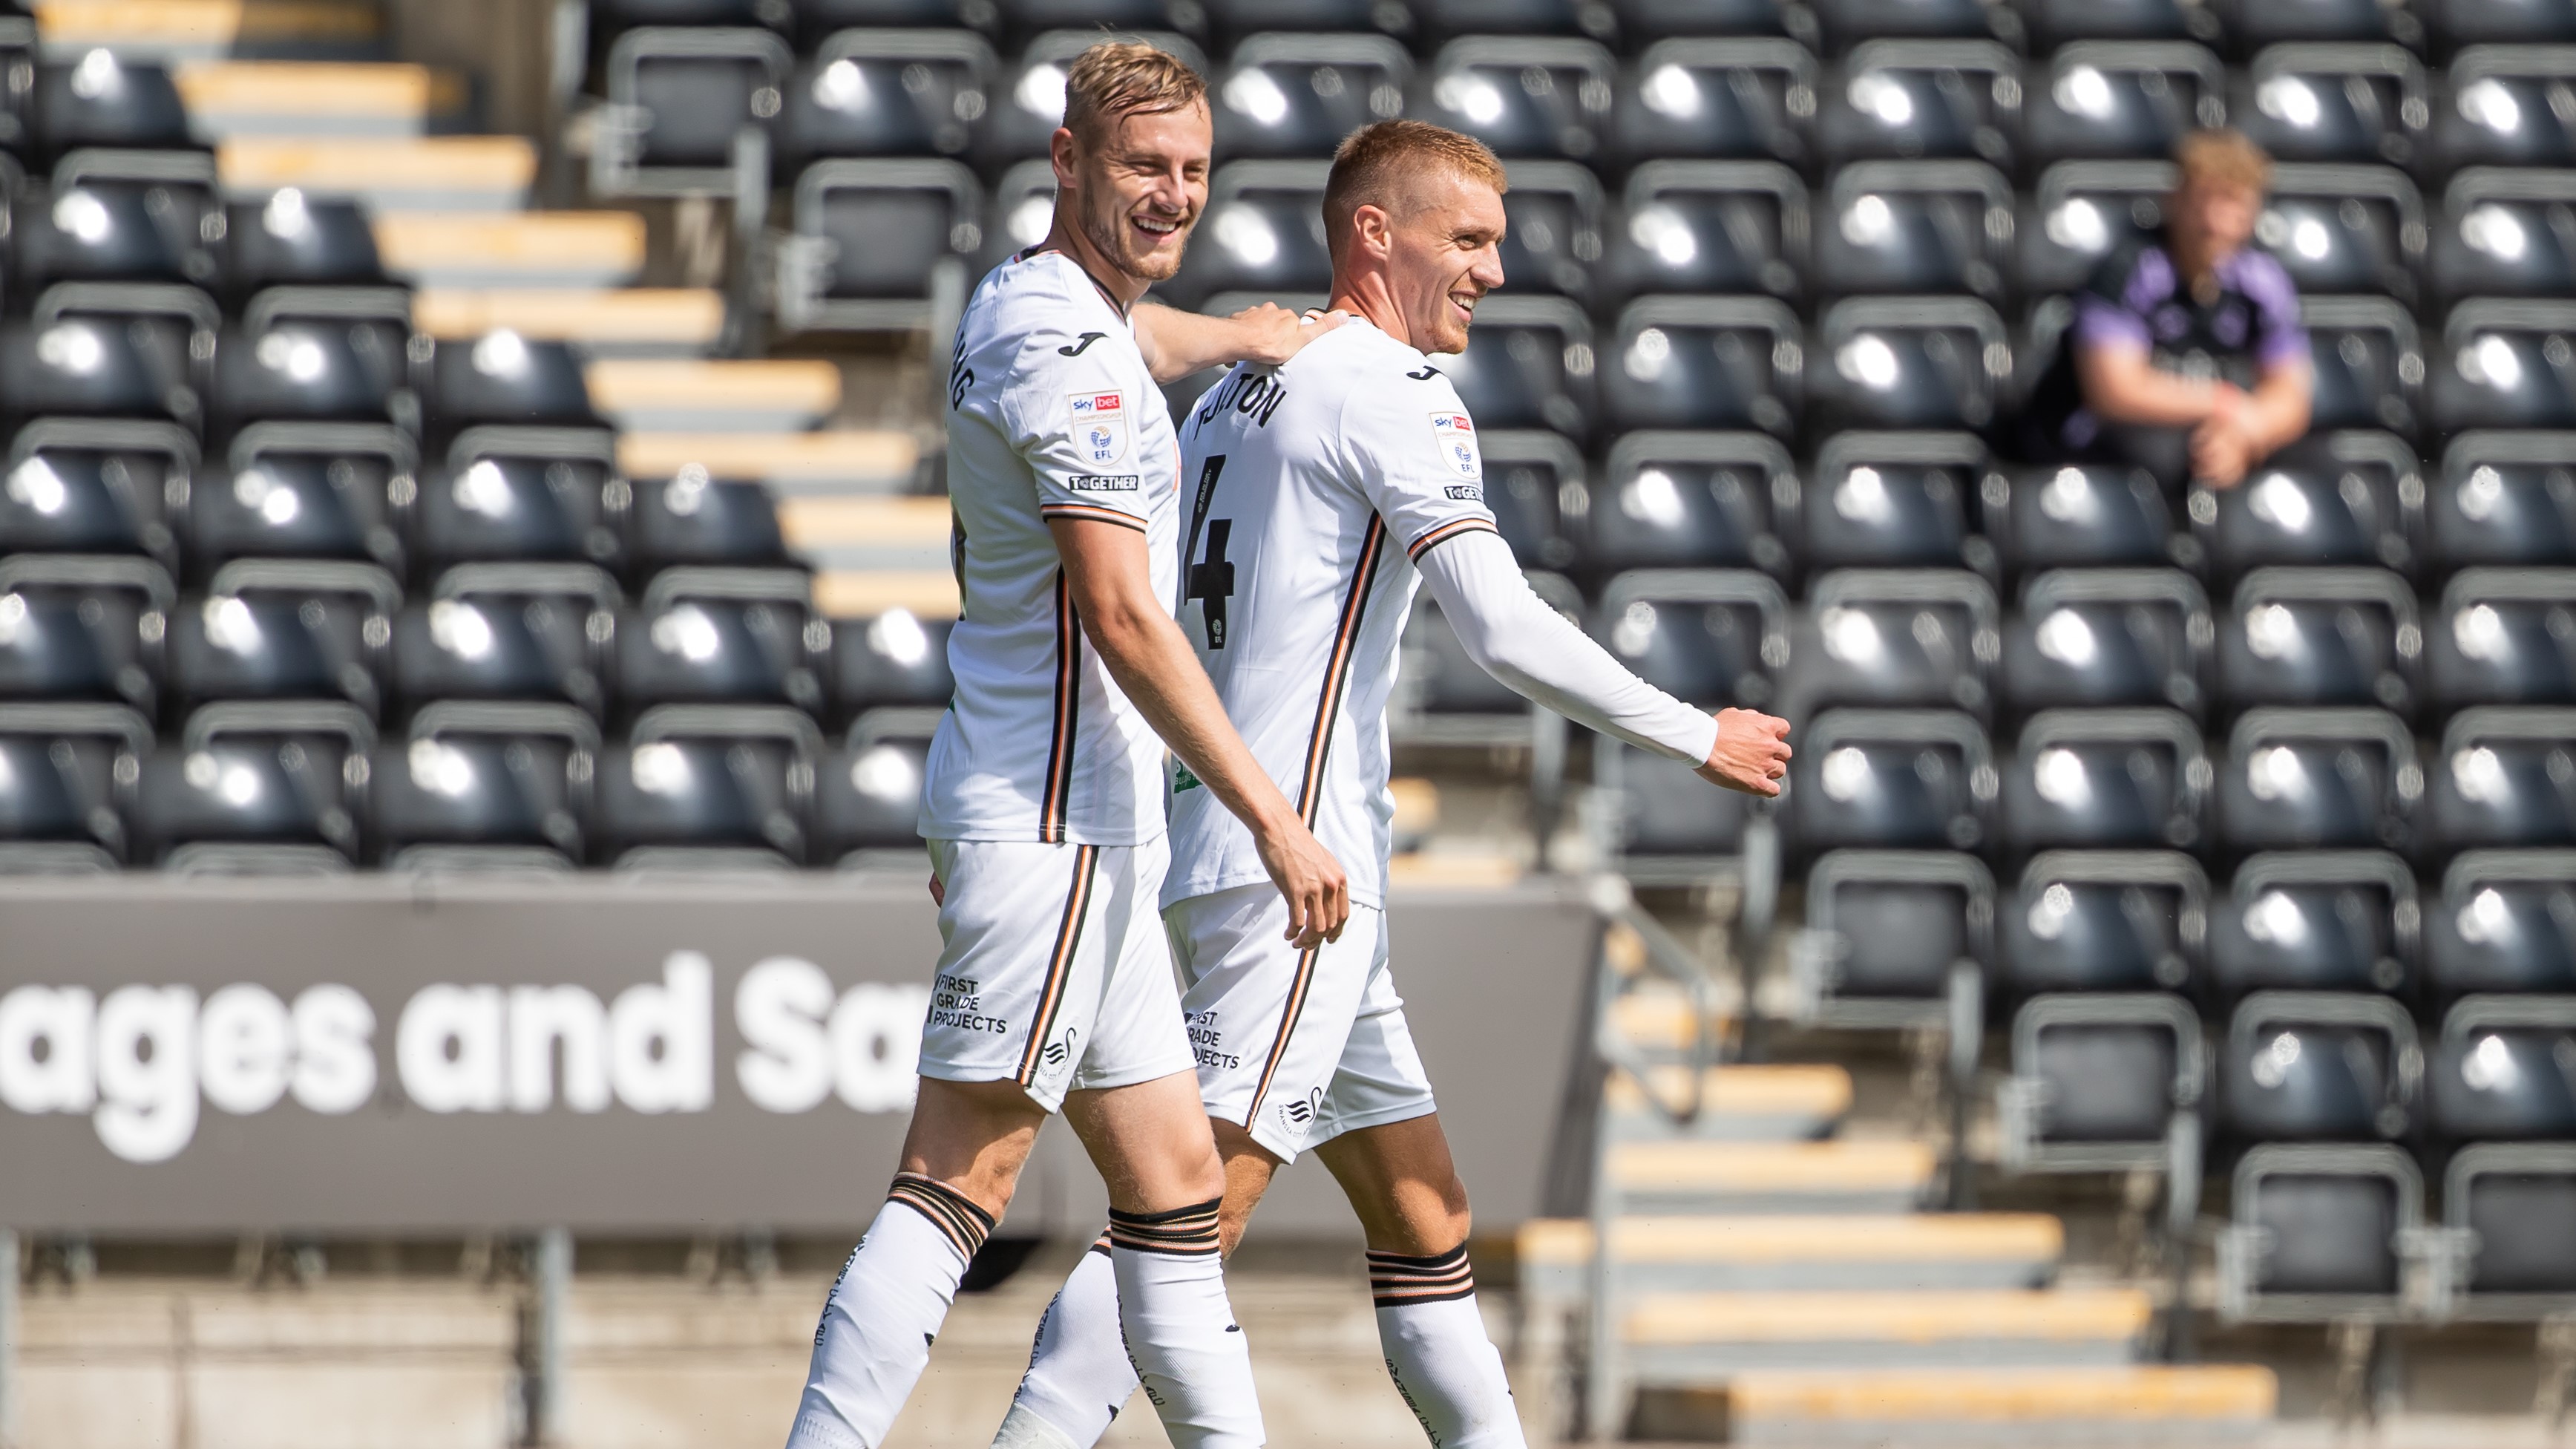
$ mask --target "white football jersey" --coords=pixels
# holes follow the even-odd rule
[[[1071,257],[1048,251],[1023,253],[986,276],[961,317],[950,376],[947,468],[962,611],[948,646],[956,693],[929,752],[919,828],[925,838],[1127,846],[1152,841],[1164,832],[1163,743],[1110,677],[1081,632],[1047,519],[1078,518],[1131,527],[1146,535],[1156,591],[1170,598],[1177,578],[1177,449],[1170,417],[1138,349],[1130,318]]]
[[[1420,578],[1412,562],[1438,543],[1470,531],[1492,531],[1474,425],[1449,380],[1427,356],[1358,319],[1307,346],[1279,369],[1238,364],[1185,416],[1182,427],[1188,516],[1181,618],[1241,737],[1346,872],[1354,901],[1383,906],[1393,811],[1386,717],[1405,622]],[[1172,863],[1163,896],[1166,904],[1268,879],[1248,831],[1183,770],[1174,770]]]

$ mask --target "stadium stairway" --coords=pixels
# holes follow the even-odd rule
[[[1595,1263],[1595,1224],[1580,1219],[1531,1222],[1518,1237],[1521,1285],[1533,1312],[1581,1312],[1596,1273],[1607,1270],[1617,1366],[1592,1372],[1619,1405],[1607,1418],[1631,1437],[1764,1444],[1998,1444],[2252,1442],[2270,1428],[2278,1389],[2263,1367],[2165,1365],[2144,1361],[2157,1297],[2125,1282],[2058,1283],[2065,1229],[2051,1214],[1925,1211],[1940,1174],[1937,1152],[1923,1141],[1848,1133],[1855,1085],[1843,1066],[1778,1064],[1701,1067],[1698,1113],[1684,1123],[1663,1108],[1691,1095],[1686,1049],[1696,1027],[1687,997],[1646,983],[1613,1000],[1609,1026],[1647,1066],[1647,1081],[1615,1068],[1602,1091],[1599,1156],[1610,1239],[1606,1262]]]
[[[685,476],[753,482],[821,509],[804,515],[792,500],[782,521],[802,557],[820,560],[816,602],[834,617],[904,606],[927,618],[954,616],[955,586],[945,563],[947,510],[882,496],[909,487],[919,460],[914,438],[902,431],[831,426],[843,399],[841,372],[830,361],[727,359],[727,301],[714,289],[644,286],[650,246],[646,218],[626,209],[530,211],[540,167],[539,148],[523,137],[453,133],[467,90],[457,75],[387,60],[384,18],[376,5],[345,0],[45,0],[33,6],[43,52],[63,58],[102,48],[121,59],[169,65],[195,135],[213,149],[218,184],[228,200],[263,201],[290,187],[310,198],[353,197],[366,205],[384,275],[412,289],[412,326],[434,342],[472,341],[505,330],[533,342],[564,342],[583,359],[592,408],[618,431],[619,471],[645,485]],[[835,545],[867,539],[858,559]]]

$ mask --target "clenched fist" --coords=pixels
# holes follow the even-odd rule
[[[1717,712],[1718,735],[1706,761],[1696,769],[1698,774],[1718,786],[1766,798],[1780,794],[1792,751],[1786,739],[1790,729],[1788,721],[1752,710],[1729,708]]]

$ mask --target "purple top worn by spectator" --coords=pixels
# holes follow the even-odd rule
[[[2296,287],[2275,258],[2250,248],[2239,250],[2216,267],[2217,295],[2205,304],[2183,289],[2176,266],[2158,239],[2144,239],[2112,253],[2074,297],[2075,315],[2070,331],[2074,347],[2122,346],[2146,350],[2155,368],[2186,376],[2221,379],[2251,389],[2267,369],[2307,357],[2309,341],[2300,321]],[[2078,404],[2064,420],[2059,439],[2068,446],[2083,448],[2099,433],[2099,422]]]

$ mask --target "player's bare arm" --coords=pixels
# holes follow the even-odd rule
[[[1288,903],[1288,935],[1302,950],[1338,938],[1349,915],[1348,881],[1340,864],[1320,844],[1235,731],[1188,640],[1151,584],[1146,535],[1118,524],[1054,518],[1049,520],[1081,626],[1115,680],[1172,750],[1217,798],[1252,831],[1264,865]]]
[[[1268,366],[1281,365],[1309,343],[1340,326],[1347,314],[1331,312],[1302,315],[1268,302],[1223,317],[1211,317],[1154,304],[1139,304],[1133,312],[1139,349],[1157,383],[1169,383],[1206,369],[1247,362]]]

